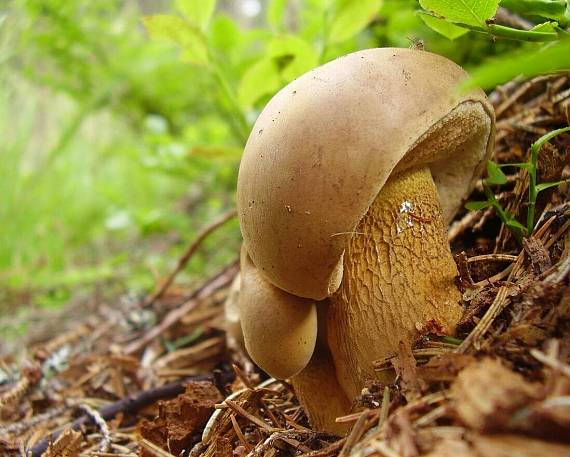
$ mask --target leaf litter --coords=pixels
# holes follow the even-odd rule
[[[0,352],[0,455],[62,456],[218,456],[222,457],[289,456],[321,457],[332,456],[435,457],[570,456],[570,185],[564,184],[539,194],[536,209],[536,231],[521,246],[490,209],[460,213],[448,233],[459,271],[457,283],[463,294],[464,313],[455,338],[443,335],[436,321],[418,330],[414,347],[401,346],[397,354],[374,363],[377,370],[395,369],[396,383],[386,386],[372,380],[366,383],[350,414],[337,420],[352,425],[346,438],[312,430],[291,386],[259,372],[237,347],[226,348],[223,305],[239,266],[234,261],[195,290],[172,286],[173,280],[207,235],[233,216],[229,213],[206,228],[180,260],[176,270],[147,297],[92,298],[88,303],[78,302],[57,313],[43,311],[23,347]],[[501,164],[527,161],[531,143],[547,132],[570,124],[570,76],[555,75],[508,83],[490,94],[497,113],[497,134],[494,160]],[[570,177],[570,135],[565,133],[542,148],[539,163],[539,182],[561,180]],[[526,219],[526,198],[529,180],[525,169],[507,168],[507,181],[492,188],[500,203],[521,221]],[[480,182],[469,199],[480,200],[484,189]]]

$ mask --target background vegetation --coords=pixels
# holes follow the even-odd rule
[[[354,50],[380,46],[410,47],[421,41],[427,50],[447,56],[473,72],[477,82],[489,88],[521,73],[568,69],[570,52],[564,29],[568,16],[567,1],[504,2],[511,10],[506,17],[520,21],[513,29],[529,29],[524,37],[494,26],[499,1],[471,2],[483,10],[457,11],[457,3],[441,0],[289,0],[260,1],[164,0],[16,0],[0,5],[0,313],[27,305],[52,306],[67,300],[76,290],[90,292],[95,285],[139,291],[147,290],[173,267],[182,251],[200,228],[234,205],[234,192],[240,155],[251,126],[264,103],[284,84],[313,67]],[[209,239],[181,278],[189,284],[235,257],[241,237],[235,221]]]

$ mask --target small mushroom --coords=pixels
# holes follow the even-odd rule
[[[299,314],[301,296],[311,308],[316,300],[331,298],[326,320],[326,342],[334,363],[334,373],[347,398],[354,399],[368,378],[389,382],[391,375],[375,373],[372,362],[396,353],[399,341],[411,342],[417,329],[435,320],[447,332],[452,333],[461,313],[460,294],[453,282],[457,272],[446,237],[446,226],[470,190],[492,148],[494,135],[494,111],[482,90],[460,93],[456,87],[468,76],[459,66],[440,56],[418,50],[385,48],[367,50],[343,56],[296,79],[272,98],[258,118],[252,132],[263,131],[263,135],[252,134],[247,142],[238,177],[238,213],[249,262],[255,270],[255,287],[265,283],[287,295],[280,305],[279,319],[285,319],[287,306]],[[242,316],[243,327],[265,325],[278,317],[272,314],[269,295],[262,297],[265,304]],[[253,356],[260,344],[265,352],[280,340],[275,333],[259,331],[245,342]],[[274,356],[285,360],[291,355],[283,352],[284,346],[273,346]],[[299,389],[316,391],[319,387],[306,382]],[[240,301],[241,311],[252,306],[244,296]],[[306,405],[307,409],[328,408],[326,403]],[[242,295],[250,287],[242,278]],[[260,319],[260,325],[248,320]]]
[[[314,351],[317,335],[317,312],[314,300],[294,296],[274,286],[264,279],[250,259],[245,248],[241,248],[240,265],[241,286],[239,296],[239,318],[246,350],[254,361],[263,369],[277,379],[284,379],[295,375],[307,365]]]

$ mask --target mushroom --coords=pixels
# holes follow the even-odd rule
[[[240,257],[240,267],[241,285],[239,299],[239,318],[246,350],[254,361],[264,370],[279,379],[285,379],[295,375],[307,365],[315,347],[317,335],[317,312],[314,300],[294,296],[274,286],[263,278],[249,257],[243,246]]]
[[[299,315],[303,302],[310,309],[326,297],[331,302],[319,332],[324,332],[339,386],[349,400],[357,395],[368,378],[389,382],[392,375],[373,371],[373,361],[396,353],[400,340],[411,344],[416,331],[434,320],[447,332],[452,333],[461,314],[460,293],[453,282],[457,272],[446,237],[446,226],[470,190],[492,148],[494,133],[494,111],[481,89],[462,94],[456,88],[468,76],[459,66],[440,56],[420,50],[385,48],[355,52],[315,69],[292,82],[273,97],[258,118],[246,146],[239,170],[237,204],[247,258],[246,267],[255,271],[255,280],[245,281],[243,266],[240,310],[247,349],[256,362],[273,344],[273,366],[264,365],[273,376],[287,375],[309,361],[307,349],[288,369],[277,373],[273,369],[292,356],[279,341],[283,333],[261,332],[258,326],[308,325]],[[298,389],[301,400],[319,391],[317,376],[314,382],[303,382]],[[313,418],[315,409],[327,410],[327,401],[305,405]],[[280,313],[274,314],[271,300],[278,296]],[[289,311],[297,317],[284,324]],[[256,292],[271,287],[271,294]],[[320,422],[330,424],[330,418]]]

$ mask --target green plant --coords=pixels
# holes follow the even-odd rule
[[[565,180],[554,182],[537,183],[537,175],[539,154],[543,145],[558,135],[570,131],[570,126],[552,131],[544,135],[534,142],[531,147],[529,161],[522,163],[502,164],[500,165],[492,161],[487,161],[487,178],[483,180],[483,187],[487,200],[483,201],[475,201],[469,202],[465,205],[466,209],[475,211],[487,208],[493,208],[502,222],[513,234],[520,243],[523,237],[532,235],[534,229],[535,209],[537,197],[540,192],[568,181],[569,180]],[[492,190],[490,186],[506,184],[508,178],[501,169],[506,167],[517,167],[527,170],[529,178],[529,186],[527,204],[527,216],[526,225],[521,224],[514,215],[504,209]]]
[[[281,0],[269,1],[266,20],[270,29],[256,30],[242,30],[224,14],[214,14],[217,0],[176,0],[178,15],[162,14],[146,17],[143,22],[151,37],[157,40],[168,40],[179,46],[181,60],[204,71],[214,83],[214,88],[217,94],[216,106],[230,118],[235,138],[243,145],[246,141],[257,109],[278,90],[293,79],[320,64],[344,53],[347,47],[351,50],[357,49],[354,43],[357,37],[377,15],[382,5],[382,0],[367,0],[359,2],[344,0],[318,1],[312,0],[304,1],[299,12],[300,28],[295,34],[283,24],[288,2]]]
[[[491,0],[487,1],[469,0],[454,1],[450,0],[418,0],[423,9],[418,13],[426,24],[434,30],[452,40],[469,32],[484,33],[496,39],[503,39],[520,41],[525,43],[522,51],[500,56],[500,59],[491,59],[473,71],[471,80],[464,85],[464,89],[479,86],[489,88],[507,81],[519,75],[533,76],[538,74],[570,69],[570,36],[565,28],[570,20],[570,7],[566,0]],[[500,5],[534,21],[522,21],[528,28],[517,28],[496,23],[496,15]]]

